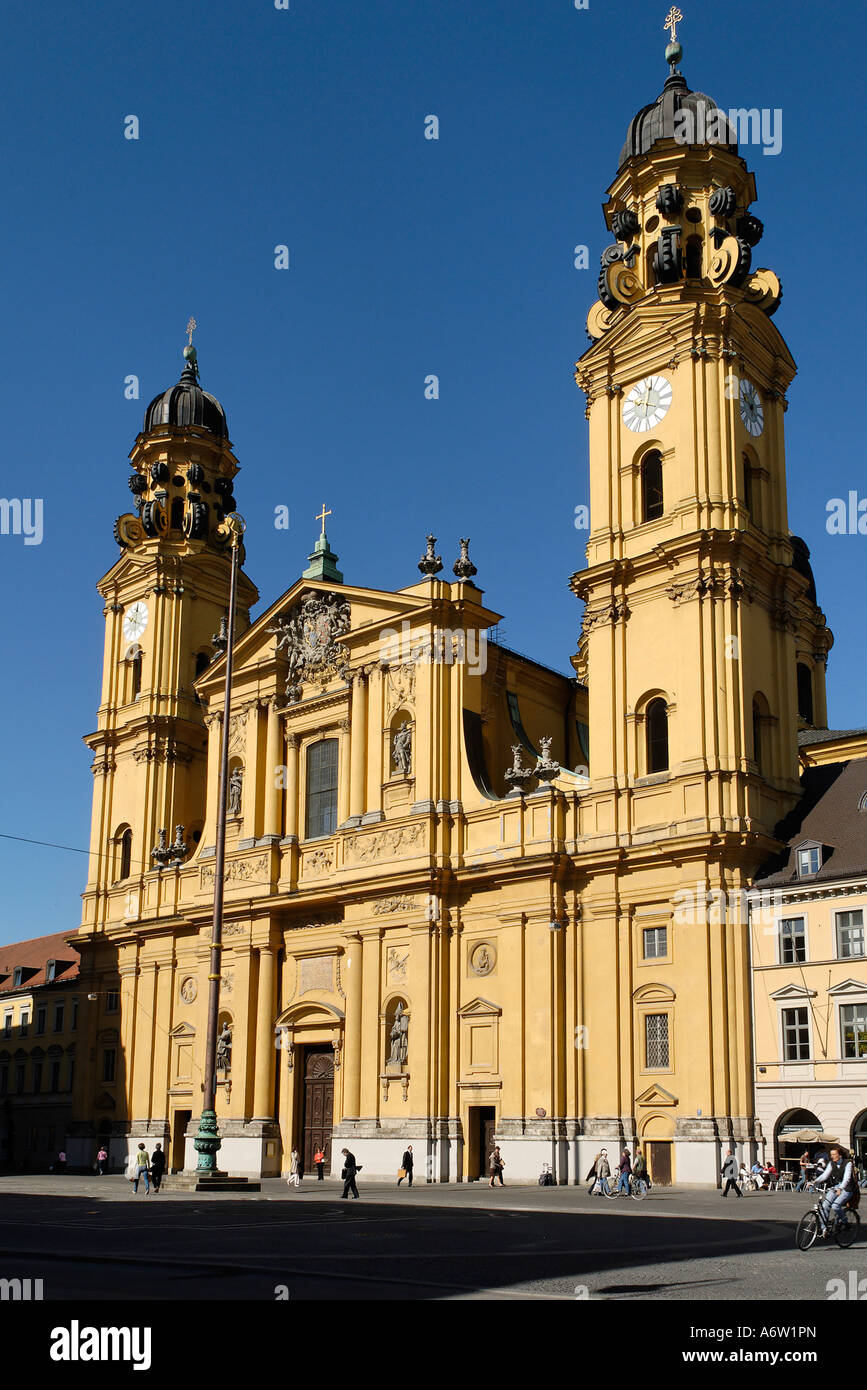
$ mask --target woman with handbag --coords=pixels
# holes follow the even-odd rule
[[[300,1171],[301,1163],[299,1151],[296,1149],[291,1150],[290,1170],[290,1174],[286,1184],[298,1187],[300,1184]]]

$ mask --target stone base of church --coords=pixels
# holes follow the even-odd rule
[[[371,1118],[345,1119],[334,1127],[332,1138],[332,1177],[339,1177],[342,1167],[342,1148],[348,1148],[362,1167],[362,1180],[389,1181],[396,1183],[398,1169],[407,1146],[411,1144],[413,1149],[415,1182],[457,1182],[463,1180],[463,1140],[459,1119],[455,1117],[433,1120],[416,1117],[392,1125]]]
[[[216,1157],[217,1167],[228,1175],[252,1178],[279,1176],[281,1159],[280,1129],[277,1123],[269,1120],[222,1119],[218,1121],[221,1144]],[[189,1173],[197,1169],[198,1157],[194,1142],[198,1127],[197,1116],[187,1130],[185,1143],[184,1174]]]

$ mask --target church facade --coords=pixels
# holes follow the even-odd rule
[[[346,1144],[371,1177],[393,1177],[408,1142],[429,1181],[469,1180],[483,1175],[491,1145],[500,1144],[511,1178],[534,1178],[547,1162],[561,1182],[580,1181],[600,1147],[642,1143],[656,1181],[713,1185],[729,1143],[751,1155],[760,1137],[755,1116],[746,892],[759,867],[780,847],[774,829],[799,798],[798,728],[825,726],[825,665],[832,639],[816,600],[806,545],[788,532],[783,419],[795,364],[772,318],[782,294],[774,272],[752,266],[763,224],[750,212],[756,185],[720,112],[722,143],[682,143],[678,113],[716,113],[714,102],[686,87],[674,44],[663,94],[633,119],[603,211],[615,241],[603,254],[587,349],[575,367],[590,423],[590,529],[586,566],[570,582],[585,609],[571,678],[510,651],[490,638],[500,615],[487,606],[464,541],[449,580],[430,537],[417,582],[392,594],[345,580],[323,526],[304,574],[253,621],[256,586],[241,573],[229,729],[230,765],[217,1109],[223,1169],[253,1175],[286,1172],[293,1147],[308,1166],[321,1143],[335,1172]],[[191,1168],[202,1094],[229,565],[225,528],[238,468],[221,405],[201,388],[193,349],[178,383],[152,401],[131,454],[134,509],[117,520],[118,559],[99,583],[106,619],[101,703],[95,732],[91,869],[78,936],[83,985],[97,1000],[120,993],[119,1054],[113,1082],[96,1081],[104,1022],[98,1003],[88,1014],[90,1068],[79,1068],[69,1161],[88,1162],[97,1136],[110,1138],[116,1158],[159,1138],[176,1169]],[[733,905],[726,914],[705,912],[708,897]]]

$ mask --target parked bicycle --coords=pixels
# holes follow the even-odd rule
[[[841,1248],[849,1248],[855,1240],[860,1230],[860,1218],[857,1212],[845,1206],[835,1217],[832,1213],[829,1204],[824,1196],[820,1196],[815,1206],[803,1215],[796,1230],[796,1246],[802,1251],[806,1251],[820,1238],[826,1239],[831,1235]]]
[[[621,1193],[619,1186],[612,1186],[610,1190],[604,1194],[610,1199],[616,1199],[619,1195],[630,1196],[636,1201],[640,1201],[647,1195],[648,1187],[647,1181],[642,1178],[637,1178],[633,1175],[629,1176],[629,1191]]]

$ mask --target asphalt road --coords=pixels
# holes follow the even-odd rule
[[[583,1188],[490,1188],[486,1185],[363,1187],[361,1201],[340,1201],[340,1184],[305,1181],[297,1192],[279,1180],[264,1181],[261,1194],[244,1197],[167,1192],[134,1196],[124,1178],[68,1177],[0,1178],[0,1278],[42,1278],[45,1300],[114,1299],[303,1300],[745,1300],[828,1300],[828,1280],[867,1276],[867,1240],[846,1251],[822,1245],[802,1255],[794,1246],[794,1227],[814,1198],[797,1194],[754,1194],[739,1201],[710,1192],[655,1191],[642,1202],[589,1198]]]

